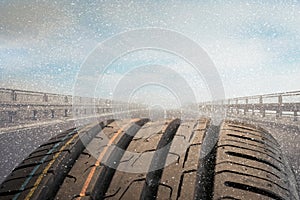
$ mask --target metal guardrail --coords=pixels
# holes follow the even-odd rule
[[[56,105],[67,104],[71,105],[73,101],[73,96],[71,95],[65,95],[50,93],[39,92],[22,90],[9,89],[5,88],[0,88],[0,103],[2,104],[9,103],[9,104],[13,103],[34,104]],[[89,103],[96,103],[100,104],[107,103],[111,103],[111,100],[105,99],[98,99],[87,97],[75,97],[76,103],[80,103],[84,104]]]
[[[146,107],[144,105],[136,104],[130,104],[122,102],[113,101],[108,99],[98,99],[87,97],[74,97],[70,95],[64,95],[49,93],[10,89],[4,88],[0,88],[0,127],[9,126],[15,123],[24,123],[35,120],[47,120],[65,117],[86,115],[97,114],[102,114],[123,111],[124,109],[131,110]]]
[[[294,92],[277,93],[271,94],[250,96],[244,97],[232,98],[224,100],[209,102],[205,102],[200,104],[200,111],[206,112],[211,110],[223,108],[226,112],[228,114],[256,115],[260,115],[260,117],[274,116],[278,119],[283,118],[281,117],[293,118],[293,121],[297,121],[300,116],[300,91],[292,91]]]
[[[143,109],[147,106],[139,104],[130,104],[122,102],[117,102],[107,99],[98,99],[86,97],[74,97],[70,95],[65,95],[12,89],[0,88],[0,127],[9,125],[18,122],[26,122],[34,120],[44,120],[64,117],[95,114],[110,113],[127,109]],[[201,112],[212,112],[219,109],[225,109],[227,114],[250,115],[261,116],[259,117],[274,116],[280,118],[286,117],[291,118],[295,121],[299,120],[300,114],[300,91],[294,91],[292,92],[278,93],[235,98],[211,102],[204,102],[199,105]],[[75,110],[73,104],[75,101]]]

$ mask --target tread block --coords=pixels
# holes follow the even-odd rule
[[[146,141],[141,139],[137,140],[132,140],[127,149],[121,161],[127,160],[133,154],[134,157],[127,162],[121,162],[115,174],[105,195],[108,196],[108,199],[116,199],[120,198],[124,199],[129,198],[131,191],[134,190],[134,198],[140,198],[139,194],[141,193],[146,176],[146,172],[149,167],[154,154],[156,148],[160,139],[161,139],[163,130],[165,130],[169,123],[162,121],[157,121],[155,122],[150,122],[146,123],[144,127],[139,130],[136,137],[140,138],[145,136],[147,139]],[[135,173],[124,172],[124,169],[126,169]],[[135,187],[131,187],[133,183]],[[155,128],[151,127],[152,124]],[[113,196],[111,195],[117,193]],[[138,180],[140,181],[133,181]]]
[[[283,156],[279,148],[277,141],[267,132],[260,128],[245,124],[241,124],[233,121],[225,121],[221,127],[217,148],[215,169],[214,192],[214,199],[291,199],[290,187],[287,175],[288,169],[282,159]]]
[[[68,199],[71,197],[73,198],[79,195],[82,188],[92,168],[95,164],[98,156],[102,151],[109,138],[110,140],[117,131],[123,126],[129,123],[129,120],[125,120],[123,121],[115,121],[109,124],[109,126],[102,129],[93,139],[87,146],[87,148],[83,151],[74,164],[72,168],[68,174],[71,177],[75,177],[76,181],[74,183],[74,179],[65,179],[56,195],[55,199]],[[97,166],[93,177],[98,177],[101,172],[101,166]],[[94,185],[96,182],[96,178],[92,178],[90,184],[90,185]],[[91,192],[92,188],[88,188],[87,193]]]
[[[178,129],[176,134],[177,136],[184,135],[186,138],[180,137],[175,137],[169,152],[178,153],[180,156],[179,162],[173,162],[165,167],[160,183],[165,184],[171,188],[172,188],[171,199],[192,199],[194,194],[195,185],[196,179],[196,171],[198,167],[198,163],[199,161],[201,144],[206,130],[209,123],[209,120],[203,118],[197,121],[187,121],[182,123]],[[158,194],[157,199],[164,199],[165,195],[163,191],[167,189],[162,190],[162,186],[159,186]],[[167,157],[171,157],[170,153]]]

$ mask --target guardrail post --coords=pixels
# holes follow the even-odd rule
[[[16,115],[16,111],[8,111],[9,118],[9,122],[12,123],[14,121],[14,117],[12,116]]]
[[[246,106],[243,111],[243,114],[246,115],[248,110],[247,107],[247,105],[244,106]]]
[[[261,117],[265,117],[265,109],[263,108],[261,108]]]
[[[231,112],[230,106],[231,108],[230,103],[231,102],[229,98],[227,101],[226,110],[226,112],[231,113]]]
[[[297,118],[297,113],[298,115],[297,110],[295,110],[294,113],[294,121],[295,121],[299,120]]]
[[[246,97],[245,102],[244,115],[246,115],[248,111],[248,99]]]
[[[282,116],[282,103],[283,103],[282,99],[282,95],[279,95],[278,98],[278,107],[276,113],[276,118],[281,118]]]
[[[263,97],[261,96],[259,97],[260,111],[261,117],[265,117],[265,110],[263,104]]]
[[[12,97],[12,101],[17,101],[17,94],[15,90],[12,90],[11,97]]]
[[[8,113],[9,117],[9,122],[12,123],[13,121],[13,117],[11,113],[10,112]]]
[[[67,117],[68,115],[68,109],[65,109],[64,113],[64,117]]]
[[[33,110],[33,120],[37,120],[37,110]]]
[[[263,104],[263,97],[261,95],[259,98],[259,103],[262,104]]]
[[[48,102],[48,95],[46,94],[44,94],[43,99],[44,102]]]
[[[53,110],[51,110],[51,118],[54,118],[55,116],[55,111]]]
[[[235,108],[236,114],[239,114],[238,99],[235,99]]]

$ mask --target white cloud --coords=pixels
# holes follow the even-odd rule
[[[4,45],[8,46],[17,47],[32,46],[32,42],[40,42],[51,35],[59,30],[63,27],[70,27],[72,24],[72,17],[57,5],[50,3],[41,2],[37,3],[19,2],[12,2],[4,5],[0,8],[1,17],[0,22],[1,26],[3,27],[1,31],[1,38]]]
[[[72,9],[63,3],[54,4],[54,2],[25,4],[20,2],[13,2],[2,8],[0,22],[3,26],[0,40],[1,48],[10,49],[24,48],[30,53],[23,57],[19,55],[10,57],[4,54],[1,67],[10,72],[27,67],[34,69],[40,69],[46,64],[51,62],[60,63],[64,68],[64,63],[70,63],[78,67],[90,51],[100,42],[108,36],[133,28],[150,27],[160,27],[175,30],[189,37],[201,45],[211,57],[220,73],[227,96],[239,96],[258,93],[266,93],[281,90],[292,90],[297,88],[297,74],[281,73],[289,70],[299,68],[300,64],[296,62],[292,65],[284,62],[283,55],[294,47],[296,52],[300,42],[300,3],[288,2],[284,3],[280,2],[275,3],[261,2],[210,2],[206,3],[177,1],[161,2],[157,1],[148,3],[126,1],[122,2],[115,2],[107,1],[88,6],[86,2]],[[162,58],[161,62],[175,68],[185,79],[189,79],[193,88],[204,90],[205,86],[202,80],[194,76],[194,72],[186,63],[176,60],[166,60],[170,63],[165,63]],[[20,75],[19,79],[31,85],[30,81]],[[150,60],[154,58],[148,55],[148,57],[136,57],[138,59]],[[111,80],[117,80],[120,74],[115,74]],[[109,88],[110,83],[98,87]],[[67,70],[79,70],[75,67]],[[86,78],[87,83],[91,80]],[[137,62],[132,59],[133,64]],[[72,77],[72,81],[76,78]]]

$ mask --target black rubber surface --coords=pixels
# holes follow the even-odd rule
[[[225,121],[220,125],[212,125],[209,119],[203,118],[196,120],[189,120],[183,121],[176,119],[153,121],[146,119],[111,120],[92,124],[75,129],[71,129],[54,137],[31,153],[23,162],[19,164],[0,186],[0,199],[11,199],[15,200],[26,199],[78,199],[123,199],[127,200],[142,199],[261,199],[290,199],[295,200],[299,199],[295,185],[293,174],[280,149],[279,145],[272,135],[259,127],[233,121]]]

